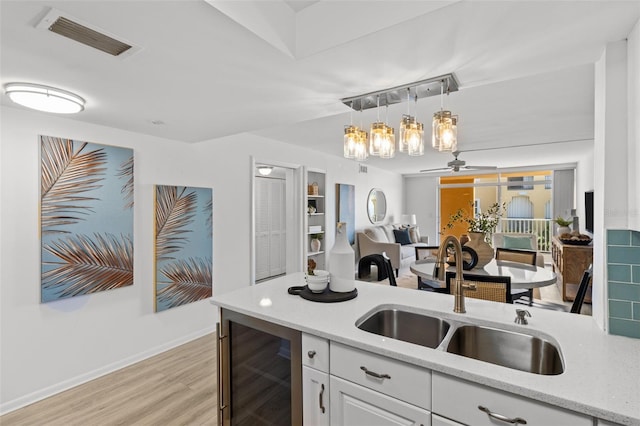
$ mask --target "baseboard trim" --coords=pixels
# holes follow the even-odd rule
[[[0,405],[0,415],[4,415],[21,408],[80,385],[149,358],[204,336],[215,332],[215,326],[202,329],[179,338],[105,366],[34,392],[7,402]]]

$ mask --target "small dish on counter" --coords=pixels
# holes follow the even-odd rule
[[[322,293],[326,288],[328,284],[329,278],[329,272],[324,270],[319,270],[315,269],[313,275],[306,274],[305,278],[306,278],[307,285],[310,291],[316,293]]]

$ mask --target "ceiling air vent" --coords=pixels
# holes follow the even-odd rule
[[[77,19],[71,19],[68,15],[64,17],[61,11],[51,9],[36,27],[41,29],[45,29],[78,42],[114,56],[119,56],[126,52],[131,53],[133,46],[106,34],[102,30],[95,28],[91,28],[86,24],[79,23]]]

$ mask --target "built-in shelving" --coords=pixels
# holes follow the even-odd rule
[[[316,170],[308,170],[306,175],[307,181],[305,186],[306,192],[305,203],[307,211],[304,233],[306,234],[305,244],[306,258],[315,260],[317,269],[325,269],[325,253],[324,246],[326,242],[324,238],[320,240],[320,250],[313,250],[311,247],[312,236],[319,234],[324,236],[326,228],[326,221],[325,217],[326,209],[325,199],[326,181],[326,175],[324,171]],[[317,192],[314,191],[317,184]],[[315,229],[312,227],[320,227]]]

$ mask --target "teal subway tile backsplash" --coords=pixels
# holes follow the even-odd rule
[[[640,302],[640,285],[631,284],[623,283],[609,282],[608,289],[609,299],[618,300],[622,300]]]
[[[607,230],[607,261],[608,297],[609,333],[619,335],[636,338],[640,338],[640,232],[629,230]]]
[[[610,318],[629,319],[629,320],[633,319],[632,312],[632,302],[625,301],[609,300],[609,314]]]
[[[609,330],[610,334],[618,335],[636,338],[640,338],[640,321],[636,321],[613,318],[610,318],[609,323]]]
[[[609,230],[607,233],[607,245],[622,245],[629,246],[631,241],[631,236],[629,230]]]
[[[609,263],[631,264],[640,265],[640,247],[632,247],[612,246],[608,246],[608,253]]]
[[[631,265],[608,265],[608,278],[610,281],[625,282],[631,282]]]

